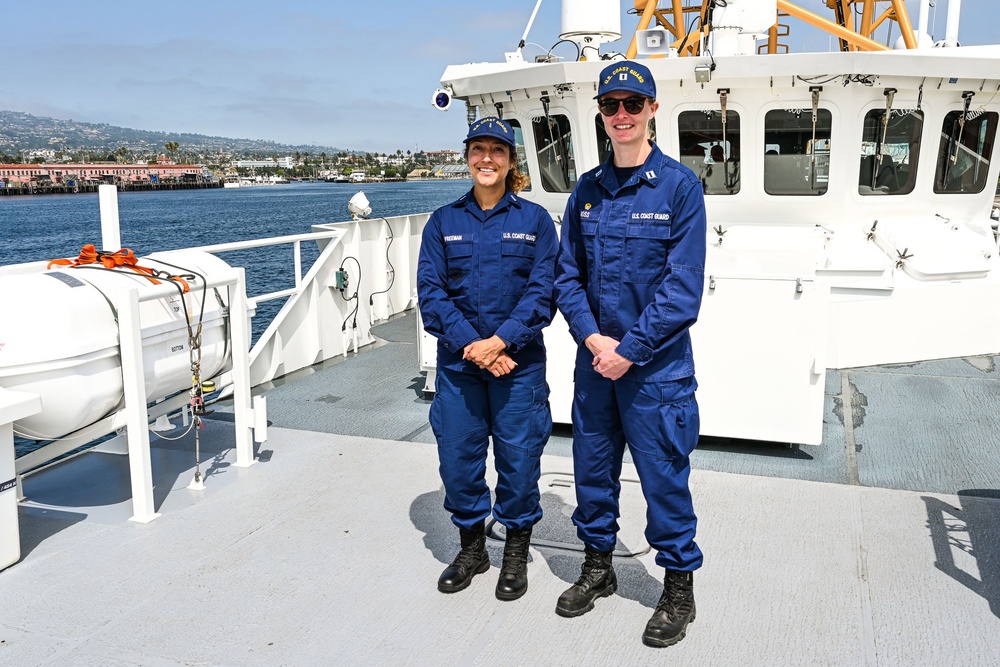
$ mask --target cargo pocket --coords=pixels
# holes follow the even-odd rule
[[[549,400],[550,390],[546,382],[533,387],[533,398],[530,417],[531,423],[531,438],[532,444],[529,450],[532,456],[540,456],[552,429],[552,420]]]
[[[660,423],[665,456],[669,459],[678,459],[688,457],[697,445],[700,431],[700,418],[696,398],[692,395],[678,401],[662,404],[660,411]]]

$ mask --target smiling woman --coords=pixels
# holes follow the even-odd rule
[[[495,597],[514,601],[527,591],[527,557],[532,527],[542,516],[539,487],[540,458],[552,426],[542,331],[551,321],[554,266],[557,246],[554,224],[545,209],[516,195],[526,182],[513,160],[517,144],[513,126],[497,117],[486,117],[473,122],[467,134],[465,155],[474,184],[471,192],[434,212],[423,231],[417,273],[418,304],[426,331],[438,339],[435,393],[429,418],[438,446],[441,474],[446,493],[444,505],[460,532],[461,548],[453,563],[439,576],[438,589],[445,594],[466,589],[474,576],[489,570],[484,521],[491,513],[506,529],[507,540]],[[490,435],[493,443],[498,478],[493,506],[485,474]]]

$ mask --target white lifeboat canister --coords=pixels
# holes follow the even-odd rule
[[[106,269],[94,264],[75,268],[62,267],[40,272],[0,276],[0,374],[0,387],[41,395],[42,412],[14,423],[15,434],[43,441],[72,433],[102,419],[124,405],[122,372],[116,317],[111,301],[114,291],[136,286],[141,292],[157,286],[142,275],[126,268]],[[147,402],[190,389],[192,378],[187,316],[195,329],[201,321],[201,377],[206,380],[231,367],[231,353],[228,342],[228,291],[225,287],[204,289],[205,283],[201,277],[189,281],[189,293],[139,302],[145,385]],[[137,264],[173,275],[198,274],[210,282],[231,268],[223,260],[204,252],[187,250],[157,253],[139,259]]]

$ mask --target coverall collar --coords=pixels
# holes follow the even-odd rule
[[[615,197],[622,188],[633,186],[641,180],[654,186],[658,176],[657,172],[652,165],[658,165],[664,155],[655,143],[651,143],[651,150],[641,167],[629,179],[625,184],[619,185],[617,177],[614,171],[614,153],[610,154],[603,164],[600,170],[596,175],[597,182],[610,194]]]
[[[478,218],[484,220],[495,214],[512,206],[517,208],[521,208],[521,201],[519,197],[511,191],[507,190],[496,206],[488,211],[483,211],[475,198],[473,190],[471,190],[453,203],[452,206],[456,208],[465,208]]]

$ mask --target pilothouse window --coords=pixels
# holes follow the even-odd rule
[[[985,187],[996,134],[998,116],[997,112],[975,112],[953,111],[946,114],[942,129],[933,192],[941,194],[970,194],[982,192]]]
[[[520,191],[525,192],[531,192],[531,177],[526,156],[526,151],[523,132],[520,122],[514,119],[506,119],[513,129],[516,143],[516,163],[519,171],[524,175],[529,177],[529,183]]]
[[[764,124],[764,191],[772,195],[823,195],[828,189],[832,116],[830,110],[818,109],[814,121],[812,108],[772,110],[766,113]]]
[[[551,114],[533,119],[532,123],[534,139],[538,154],[538,161],[542,188],[549,192],[570,193],[573,189],[577,179],[572,141],[572,133],[569,119],[564,115]]]
[[[705,195],[729,195],[738,193],[740,189],[740,120],[737,112],[727,109],[724,124],[721,109],[715,110],[681,112],[678,117],[679,143],[681,150],[680,161],[694,172],[702,182]]]
[[[923,121],[923,112],[911,109],[891,109],[887,118],[885,109],[872,109],[865,116],[860,156],[859,193],[863,195],[908,194],[913,190],[916,178]]]

